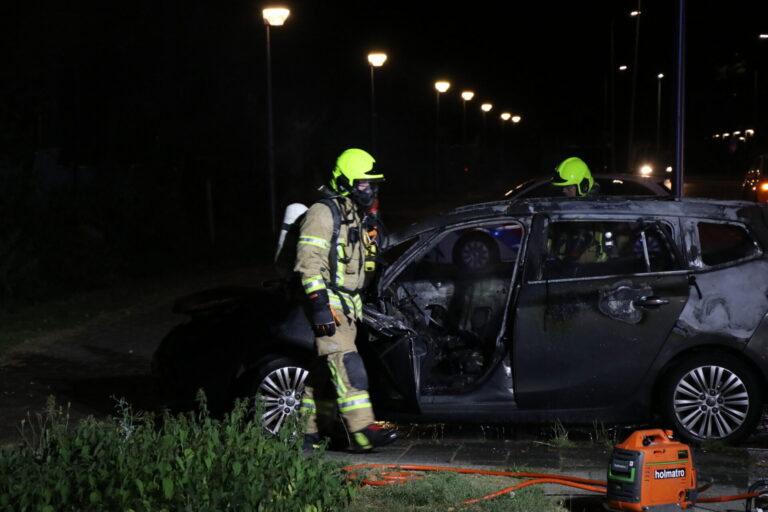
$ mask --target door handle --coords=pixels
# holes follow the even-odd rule
[[[669,304],[670,301],[667,299],[661,298],[654,296],[646,296],[637,298],[632,301],[633,305],[637,307],[652,308],[656,308],[663,305]]]

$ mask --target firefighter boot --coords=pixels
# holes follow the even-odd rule
[[[311,452],[321,446],[325,439],[320,433],[311,433],[309,434],[304,434],[303,443],[303,452]]]
[[[386,429],[375,424],[371,424],[366,427],[356,432],[352,433],[351,438],[352,438],[351,449],[356,452],[367,452],[379,447],[388,445],[395,441],[399,436],[399,432],[394,429]]]

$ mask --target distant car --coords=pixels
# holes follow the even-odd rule
[[[690,442],[714,439],[733,442],[746,438],[760,421],[768,377],[768,205],[734,200],[596,197],[592,198],[529,199],[468,205],[421,221],[391,235],[381,257],[389,262],[374,279],[364,299],[362,324],[356,344],[368,370],[370,394],[378,419],[427,422],[545,422],[627,424],[651,422],[671,429]],[[279,431],[286,417],[298,412],[308,367],[314,353],[314,339],[307,317],[291,297],[290,288],[273,281],[271,286],[216,290],[179,299],[175,310],[190,315],[189,321],[174,328],[161,342],[152,363],[169,405],[189,407],[199,387],[206,390],[210,404],[225,403],[234,396],[259,394],[264,400],[263,418],[269,431]],[[468,273],[451,258],[442,257],[444,239],[479,230],[493,234],[505,226],[506,254],[486,271]]]
[[[742,187],[743,199],[764,203],[768,202],[768,154],[761,155],[754,159],[745,175]]]
[[[485,272],[496,264],[505,261],[505,255],[518,248],[521,236],[520,230],[504,226],[499,226],[492,229],[483,229],[475,228],[462,230],[446,237],[441,244],[437,256],[452,259],[455,264],[469,272]],[[596,174],[594,177],[602,196],[656,196],[660,197],[671,196],[671,192],[660,179],[627,174]],[[512,200],[549,197],[559,197],[563,196],[562,187],[552,185],[552,177],[532,179],[522,183],[506,193],[505,197]]]
[[[594,178],[599,187],[600,195],[619,196],[672,196],[671,190],[664,185],[664,180],[657,177],[645,177],[629,174],[593,174]],[[552,177],[543,177],[529,180],[518,185],[504,194],[507,199],[521,199],[563,196],[562,187],[552,185]]]

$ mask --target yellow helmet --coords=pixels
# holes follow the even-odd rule
[[[594,180],[588,167],[584,161],[577,157],[570,157],[561,162],[557,168],[556,171],[562,181],[553,181],[552,184],[558,186],[565,186],[576,185],[579,196],[585,196],[592,188],[594,184]]]
[[[361,149],[353,148],[344,151],[337,159],[335,168],[332,174],[331,187],[334,191],[344,196],[348,195],[358,180],[365,180],[373,182],[378,181],[383,181],[385,175],[381,174],[368,174],[372,171],[375,160],[369,153]]]

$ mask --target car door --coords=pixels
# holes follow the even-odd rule
[[[617,219],[587,221],[568,217],[554,220],[540,215],[534,223],[526,272],[517,303],[513,334],[513,363],[516,401],[522,409],[568,409],[605,407],[618,402],[632,394],[666,340],[687,300],[689,287],[681,256],[672,241],[673,226],[665,221]]]
[[[498,365],[501,353],[507,349],[503,333],[517,269],[521,243],[527,230],[524,220],[503,218],[499,219],[463,223],[443,230],[403,255],[403,260],[394,265],[395,271],[385,276],[380,286],[381,306],[376,314],[381,325],[399,323],[399,332],[393,336],[383,335],[376,336],[369,344],[391,385],[408,408],[419,408],[423,397],[451,396],[473,390],[481,386]]]

